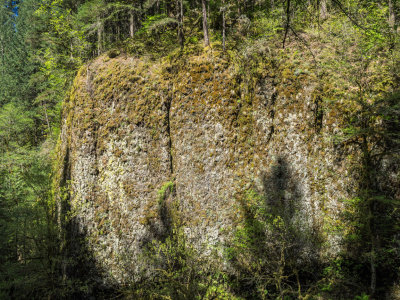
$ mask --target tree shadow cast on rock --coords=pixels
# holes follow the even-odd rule
[[[303,206],[303,196],[290,166],[285,158],[279,157],[271,168],[261,176],[262,187],[258,192],[255,188],[247,191],[246,195],[239,200],[239,208],[242,213],[242,219],[237,228],[232,241],[227,248],[227,255],[233,271],[232,281],[236,293],[247,299],[259,299],[280,298],[296,299],[311,291],[318,280],[321,272],[319,253],[321,243],[318,233],[312,230]]]
[[[140,262],[143,268],[137,276],[138,280],[132,283],[125,293],[134,299],[203,299],[207,291],[214,272],[206,258],[201,256],[198,251],[190,241],[185,233],[183,219],[183,213],[176,199],[174,182],[166,182],[159,192],[158,207],[158,212],[157,217],[152,219],[148,224],[148,235],[141,240],[141,251]]]
[[[177,204],[174,200],[176,196],[175,187],[174,183],[171,181],[164,184],[158,192],[158,198],[157,217],[154,217],[147,222],[147,234],[143,236],[140,242],[140,248],[145,249],[149,243],[154,240],[164,242],[166,238],[172,234],[174,219],[179,211],[179,209],[176,204]]]
[[[88,242],[88,235],[87,230],[83,224],[82,220],[77,217],[72,217],[67,223],[65,229],[65,236],[61,254],[61,272],[62,276],[61,281],[61,291],[63,299],[109,299],[118,295],[120,288],[116,282],[112,282],[105,268],[100,266]]]
[[[119,286],[108,278],[106,270],[102,267],[96,261],[95,255],[89,244],[89,234],[83,220],[78,217],[73,211],[70,201],[71,197],[70,193],[71,171],[69,148],[67,147],[64,157],[62,175],[59,181],[58,207],[59,219],[58,223],[59,231],[59,236],[57,240],[58,245],[54,255],[56,273],[59,274],[58,286],[57,291],[54,291],[53,299],[107,299],[118,294]]]

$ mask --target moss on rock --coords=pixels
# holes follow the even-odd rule
[[[81,216],[82,228],[88,235],[88,241],[99,263],[109,270],[108,278],[122,282],[135,280],[140,266],[139,258],[144,242],[154,236],[154,226],[161,226],[157,200],[160,187],[174,177],[174,196],[183,212],[185,231],[190,241],[197,245],[218,245],[230,238],[230,230],[244,218],[236,204],[251,188],[272,201],[279,201],[271,198],[279,188],[281,201],[296,201],[300,204],[296,217],[304,227],[324,229],[325,214],[335,214],[340,206],[338,199],[349,196],[346,187],[351,185],[351,179],[339,176],[347,166],[343,154],[336,151],[329,137],[336,130],[339,120],[334,110],[325,111],[316,131],[317,98],[325,97],[327,91],[310,72],[299,71],[299,67],[283,60],[277,63],[276,58],[264,58],[239,67],[220,54],[207,51],[195,56],[183,57],[176,61],[165,59],[154,62],[122,56],[101,56],[79,70],[69,97],[64,104],[64,124],[62,130],[55,186],[62,186],[62,169],[68,167],[70,171],[70,202],[77,215]],[[169,183],[162,191],[171,188]],[[125,271],[131,267],[132,273]]]

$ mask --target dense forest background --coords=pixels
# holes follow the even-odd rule
[[[348,121],[341,134],[337,136],[338,142],[353,142],[362,150],[365,167],[361,173],[365,180],[360,187],[360,197],[348,202],[348,223],[353,229],[348,237],[351,244],[347,253],[310,271],[315,275],[285,283],[296,287],[300,280],[305,285],[290,299],[305,296],[330,295],[334,289],[343,290],[356,299],[380,298],[397,282],[400,263],[398,196],[384,190],[374,176],[374,167],[380,158],[389,153],[399,155],[399,98],[398,94],[400,67],[399,31],[400,5],[396,0],[147,0],[33,0],[3,1],[0,5],[0,299],[67,298],[84,298],[95,290],[96,283],[82,281],[72,283],[63,276],[62,257],[63,242],[59,234],[56,205],[52,189],[52,160],[60,129],[62,102],[79,67],[94,57],[106,53],[111,57],[122,53],[154,59],[165,57],[176,59],[211,48],[220,51],[234,63],[258,56],[258,50],[287,58],[294,53],[303,53],[305,62],[317,65],[321,76],[332,83],[329,102],[340,98],[341,109]],[[260,270],[267,259],[260,258],[258,267],[248,267],[242,275],[254,278],[255,282],[243,286],[248,288],[245,298],[284,298],[283,292],[272,282],[273,289],[269,287]],[[222,282],[235,290],[243,280],[218,273],[210,282]],[[192,278],[192,290],[183,291],[178,298],[189,299],[206,283],[199,279]],[[191,252],[175,240],[168,240],[166,247],[193,259]],[[146,287],[168,295],[182,287],[159,288],[172,283],[160,279],[156,286]],[[184,265],[186,269],[170,270],[177,281],[185,281],[191,265]],[[131,287],[118,287],[114,295],[132,295],[137,292]],[[256,244],[236,245],[232,251],[253,251]],[[346,82],[358,90],[350,98],[343,88]],[[250,234],[256,234],[265,224],[252,225]],[[204,267],[202,276],[209,277],[212,272]],[[224,299],[223,293],[216,291],[222,286],[217,284],[215,294]],[[326,296],[331,299],[343,296]],[[277,292],[270,295],[268,290]]]

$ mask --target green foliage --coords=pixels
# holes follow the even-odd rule
[[[198,259],[198,255],[193,247],[188,244],[187,239],[182,228],[178,228],[174,226],[169,236],[163,241],[152,241],[148,247],[146,255],[150,266],[154,266],[154,270],[152,274],[153,286],[145,289],[150,293],[151,297],[158,299],[164,298],[179,299],[200,298],[200,295],[205,293],[204,287],[207,285],[201,282],[206,277],[196,265],[200,263]]]
[[[55,221],[55,208],[51,199],[51,157],[53,145],[51,138],[45,142],[44,124],[52,126],[54,122],[58,122],[58,116],[51,119],[49,110],[55,109],[50,102],[46,114],[41,110],[43,106],[36,101],[37,91],[32,84],[31,77],[37,70],[37,65],[33,58],[36,52],[31,46],[30,39],[34,30],[28,21],[36,7],[32,0],[19,5],[19,18],[11,12],[12,7],[0,6],[0,33],[0,47],[2,51],[0,66],[0,207],[1,222],[0,247],[0,294],[3,299],[14,298],[22,299],[29,298],[37,298],[49,295],[55,290],[59,276],[57,268],[57,229]]]
[[[159,206],[164,205],[164,202],[167,196],[167,193],[172,193],[174,189],[175,184],[174,181],[169,181],[165,183],[158,192],[159,202]]]
[[[218,270],[217,266],[212,264],[209,257],[204,257],[201,251],[192,245],[186,234],[181,212],[177,203],[168,204],[168,217],[171,221],[168,225],[167,235],[150,241],[147,245],[142,255],[142,259],[144,267],[141,273],[141,281],[133,284],[129,287],[125,288],[122,292],[126,297],[135,298],[158,299],[236,299],[229,291],[228,288],[226,275]],[[159,192],[160,202],[160,211],[166,208],[165,197],[168,190],[172,192],[173,186],[173,182],[167,182]],[[166,218],[161,212],[160,218]]]
[[[53,219],[54,207],[50,206],[50,162],[44,153],[46,149],[42,147],[42,153],[30,150],[26,147],[17,147],[1,154],[0,159],[0,210],[3,217],[1,223],[1,257],[0,264],[2,285],[0,287],[1,292],[8,294],[12,291],[14,296],[20,298],[42,296],[49,286],[54,286],[56,279],[54,259],[56,259],[56,229]]]
[[[178,48],[177,42],[176,31],[177,23],[176,19],[169,17],[164,14],[156,14],[158,15],[149,16],[142,22],[141,27],[135,34],[133,39],[128,39],[123,45],[127,52],[134,55],[150,55],[154,58],[158,58],[169,54]]]
[[[160,14],[162,15],[156,15],[147,17],[147,18],[142,24],[142,29],[137,33],[152,33],[160,31],[163,31],[170,26],[173,25],[177,24],[177,22],[175,19],[165,16],[167,15]]]
[[[275,207],[267,205],[268,199],[251,189],[240,203],[240,209],[243,215],[243,220],[237,227],[233,239],[226,249],[226,257],[237,272],[232,281],[236,293],[246,298],[259,299],[283,298],[291,299],[304,297],[312,288],[306,277],[313,273],[318,277],[319,265],[311,258],[301,257],[303,248],[312,240],[313,251],[317,252],[319,246],[315,237],[305,229],[301,230],[296,221],[286,212],[284,207]]]
[[[397,232],[400,223],[399,204],[392,186],[388,185],[386,175],[382,169],[385,160],[389,159],[395,162],[399,160],[398,152],[400,147],[398,129],[400,117],[399,108],[400,98],[398,92],[393,92],[389,94],[380,89],[394,83],[386,82],[380,85],[381,78],[390,78],[389,71],[380,76],[374,76],[371,81],[377,80],[378,84],[371,86],[365,83],[365,75],[357,77],[359,92],[345,104],[351,106],[351,111],[347,111],[349,107],[343,106],[347,120],[341,133],[336,139],[337,143],[345,147],[356,147],[360,153],[359,157],[354,157],[350,162],[353,166],[353,172],[358,179],[357,197],[344,201],[344,208],[341,214],[341,228],[343,235],[343,241],[341,257],[343,269],[341,276],[336,283],[338,289],[343,291],[347,283],[358,284],[360,293],[367,291],[369,296],[383,297],[387,289],[396,279],[399,266],[397,243]],[[347,290],[354,292],[354,287],[347,286]]]

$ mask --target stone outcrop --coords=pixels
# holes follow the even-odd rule
[[[175,64],[167,61],[154,62],[121,56],[112,59],[102,56],[80,70],[73,85],[71,93],[64,105],[63,122],[59,155],[59,178],[69,190],[68,199],[70,213],[77,220],[78,230],[84,232],[97,264],[107,271],[108,277],[120,282],[131,280],[139,270],[141,249],[146,242],[162,232],[164,224],[160,215],[159,190],[169,183],[175,184],[173,191],[166,201],[179,203],[184,219],[185,232],[190,240],[199,247],[222,245],[241,219],[240,202],[249,190],[256,191],[272,205],[279,200],[303,228],[324,232],[328,214],[332,222],[340,207],[340,200],[351,196],[355,183],[349,174],[349,166],[344,151],[334,145],[331,137],[336,131],[340,121],[334,110],[322,111],[318,80],[311,72],[299,72],[289,65],[278,67],[265,63],[263,69],[256,74],[239,70],[222,56],[205,53]],[[335,251],[336,235],[325,235],[329,243],[328,250]],[[60,173],[67,168],[68,178]]]

